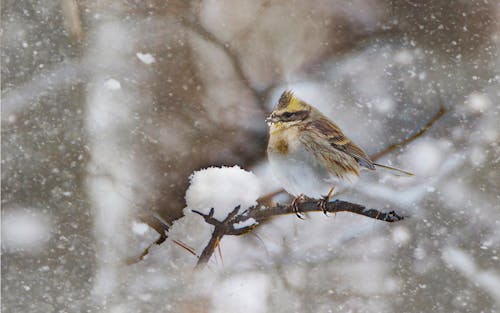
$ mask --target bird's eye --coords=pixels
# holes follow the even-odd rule
[[[292,117],[293,115],[293,113],[289,112],[285,112],[284,114],[283,112],[283,117],[288,118]]]

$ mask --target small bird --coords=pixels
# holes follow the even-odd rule
[[[414,174],[403,170],[375,163],[370,158],[363,150],[346,137],[338,126],[331,121],[317,109],[294,96],[291,91],[285,91],[281,96],[275,109],[266,120],[270,128],[267,150],[268,157],[273,173],[286,191],[295,197],[292,203],[295,212],[300,219],[299,203],[307,198],[320,199],[319,205],[325,214],[327,213],[326,206],[332,195],[350,186],[356,182],[362,169],[374,170],[379,167],[410,176]]]

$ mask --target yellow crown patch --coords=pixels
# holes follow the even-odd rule
[[[281,96],[278,103],[277,110],[281,110],[286,108],[286,110],[291,112],[295,111],[299,111],[303,110],[305,105],[304,104],[301,100],[294,96],[293,92],[289,90],[286,90]]]

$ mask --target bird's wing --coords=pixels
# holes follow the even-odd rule
[[[326,118],[319,118],[310,122],[306,125],[304,130],[307,131],[318,134],[326,140],[331,147],[343,152],[352,157],[362,166],[372,170],[376,170],[374,164],[366,153],[343,134],[339,127]]]

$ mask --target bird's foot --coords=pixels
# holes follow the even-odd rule
[[[322,210],[325,215],[327,215],[328,211],[328,207],[327,206],[333,193],[335,187],[331,187],[327,195],[322,197],[319,201],[318,204],[319,206]]]
[[[302,215],[302,211],[300,209],[300,203],[304,201],[307,198],[302,194],[301,194],[295,198],[292,202],[291,206],[292,206],[294,212],[299,219],[304,219]]]
[[[320,209],[322,209],[323,212],[326,216],[328,212],[328,206],[327,208],[330,198],[329,196],[324,196],[318,201],[318,205]]]

